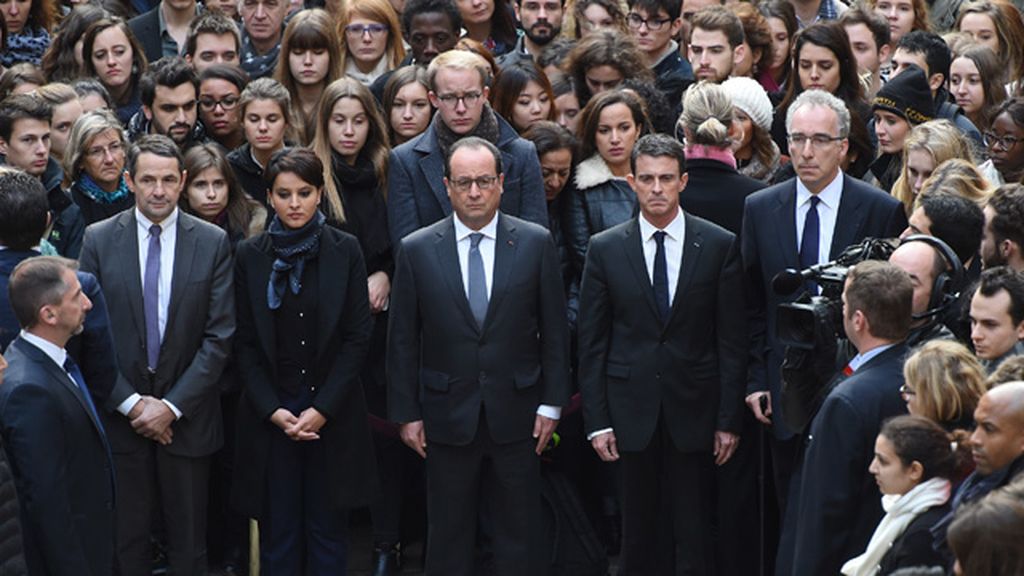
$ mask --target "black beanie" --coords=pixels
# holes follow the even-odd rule
[[[923,70],[915,65],[910,65],[883,85],[872,102],[872,109],[879,109],[888,111],[903,117],[912,125],[917,125],[933,119],[935,115],[933,98],[927,78]]]

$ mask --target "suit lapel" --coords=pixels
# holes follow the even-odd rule
[[[437,136],[432,125],[423,135],[416,146],[416,150],[425,155],[419,159],[419,166],[426,178],[426,182],[445,215],[452,214],[452,209],[443,180],[444,176],[444,156],[437,143]],[[415,183],[416,187],[422,183]]]
[[[507,291],[511,271],[515,266],[515,258],[517,253],[518,241],[516,227],[509,219],[499,214],[497,225],[497,231],[494,255],[492,286],[485,326],[490,322],[495,310],[499,309],[500,303]]]
[[[129,296],[129,305],[135,325],[135,333],[139,335],[145,347],[145,326],[143,308],[142,275],[139,261],[137,223],[134,209],[130,209],[118,216],[118,226],[114,239],[114,247],[121,258],[121,279],[124,283],[126,292]]]
[[[774,211],[773,220],[777,227],[780,253],[784,259],[785,267],[800,269],[796,235],[796,179],[794,178],[789,186],[785,187],[780,193]]]
[[[644,256],[638,218],[634,218],[631,224],[624,229],[624,252],[636,279],[637,285],[641,287],[643,293],[655,318],[660,318],[657,305],[654,298],[653,287],[647,268]]]
[[[684,213],[685,223],[685,229],[682,250],[682,255],[676,289],[671,310],[669,316],[669,321],[665,324],[666,328],[674,319],[686,298],[687,291],[695,274],[702,250],[702,236],[698,221]]]
[[[465,320],[479,334],[480,328],[470,308],[464,287],[461,268],[458,256],[453,220],[454,216],[448,215],[440,229],[436,231],[435,246],[440,271],[456,305],[463,315]]]
[[[843,188],[837,212],[836,221],[829,253],[830,260],[834,259],[857,239],[863,224],[865,215],[860,208],[862,197],[850,190],[850,176],[843,175]]]
[[[347,273],[348,267],[341,257],[340,250],[324,249],[327,243],[333,242],[332,238],[325,230],[321,237],[317,259],[318,287],[318,295],[326,295],[337,293],[338,289],[346,284],[342,273]],[[323,354],[328,343],[330,334],[340,317],[344,298],[318,298],[317,307],[317,359]]]

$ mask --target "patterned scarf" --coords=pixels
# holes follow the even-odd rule
[[[39,66],[44,53],[51,43],[51,38],[48,32],[41,28],[31,28],[25,27],[20,33],[8,37],[6,51],[0,53],[0,66],[10,67],[16,64],[26,62]]]
[[[493,143],[497,144],[500,133],[500,129],[496,114],[490,106],[485,104],[481,114],[481,120],[471,133],[462,135],[454,133],[441,119],[440,113],[434,115],[433,122],[439,146],[446,158],[450,148],[456,141],[469,136],[476,136]]]
[[[242,42],[241,57],[241,66],[249,75],[252,80],[265,77],[270,77],[273,73],[277,62],[280,49],[280,41],[268,53],[261,55],[257,54],[255,49],[248,34],[243,31],[241,35]]]
[[[301,228],[293,230],[285,228],[276,214],[269,227],[268,231],[276,258],[273,263],[267,291],[268,305],[271,310],[277,310],[281,305],[286,287],[290,287],[292,293],[296,295],[301,291],[301,279],[305,261],[314,257],[318,253],[320,240],[326,219],[323,213],[318,210],[315,216]]]
[[[96,183],[87,173],[83,172],[73,186],[77,186],[82,193],[95,202],[99,204],[112,204],[121,200],[131,193],[123,177],[119,179],[118,187],[112,192],[107,192]]]

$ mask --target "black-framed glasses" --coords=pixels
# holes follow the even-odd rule
[[[819,134],[807,135],[798,133],[788,135],[787,139],[790,146],[799,149],[803,149],[809,141],[813,148],[819,150],[823,149],[833,142],[845,139],[845,136],[832,136],[825,134]]]
[[[488,191],[492,189],[498,180],[498,176],[482,176],[475,178],[461,178],[451,181],[452,186],[459,192],[468,192],[474,183],[482,191]]]
[[[906,397],[915,396],[916,394],[913,388],[905,384],[899,388],[899,392],[901,396]]]
[[[672,22],[672,18],[656,19],[646,19],[640,16],[638,13],[633,12],[628,14],[627,19],[628,26],[633,29],[639,29],[645,24],[650,31],[659,31],[667,24]]]
[[[998,136],[991,132],[986,132],[982,134],[984,142],[988,147],[993,148],[998,145],[1005,150],[1008,150],[1014,147],[1024,139],[1006,135],[1002,136]]]
[[[467,107],[473,106],[482,98],[483,92],[475,91],[465,93],[461,96],[453,94],[438,95],[437,98],[444,107],[451,108],[455,108],[460,101]]]
[[[218,100],[210,97],[203,97],[199,99],[199,103],[202,109],[208,111],[213,111],[219,104],[225,111],[233,109],[237,106],[240,100],[240,97],[231,95],[232,96],[226,96]]]
[[[360,37],[363,35],[368,33],[371,37],[375,37],[389,30],[387,25],[373,23],[375,24],[350,24],[345,27],[345,30],[348,35],[352,37]]]

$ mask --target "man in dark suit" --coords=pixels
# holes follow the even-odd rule
[[[544,228],[498,212],[503,187],[502,154],[492,143],[471,136],[452,145],[444,180],[455,214],[404,238],[399,251],[391,303],[388,350],[389,416],[400,424],[402,440],[427,460],[429,524],[426,575],[458,576],[476,574],[473,562],[479,504],[486,497],[493,521],[495,575],[532,574],[541,555],[534,540],[540,505],[539,454],[545,449],[569,395],[568,331],[557,249]]]
[[[161,0],[154,8],[129,20],[128,25],[143,47],[148,62],[152,63],[166,56],[172,57],[182,55],[190,25],[197,15],[197,0]]]
[[[632,173],[627,179],[639,198],[640,216],[592,237],[582,280],[579,334],[579,374],[584,406],[585,429],[596,452],[605,461],[622,460],[623,547],[620,573],[627,575],[680,574],[715,574],[708,535],[709,519],[714,501],[712,463],[725,464],[735,450],[742,421],[742,404],[748,344],[743,302],[742,273],[736,236],[714,224],[681,211],[679,197],[687,183],[683,146],[664,134],[643,137],[632,150]],[[674,536],[667,546],[658,546],[661,511],[670,512]],[[659,550],[671,550],[673,541],[679,557],[659,557]]]
[[[841,162],[847,154],[851,115],[842,101],[820,90],[808,90],[801,94],[789,108],[787,119],[789,150],[797,177],[752,194],[745,203],[741,241],[751,315],[752,355],[745,402],[761,422],[772,427],[771,450],[776,496],[783,511],[790,479],[800,447],[795,431],[788,428],[780,417],[781,367],[785,349],[776,336],[776,311],[779,304],[791,301],[796,295],[778,295],[772,289],[773,276],[788,268],[800,269],[833,260],[849,246],[869,237],[896,237],[906,227],[907,219],[902,204],[887,193],[846,175],[841,171]],[[768,405],[766,411],[761,409],[762,397]]]
[[[424,133],[390,152],[388,183],[388,221],[393,245],[398,246],[402,238],[413,231],[441,220],[452,212],[452,206],[442,182],[446,158],[453,143],[466,136],[478,136],[495,144],[501,151],[505,178],[500,203],[502,212],[546,227],[548,223],[542,175],[535,148],[532,143],[519,137],[515,130],[488,106],[490,68],[480,56],[465,51],[453,50],[435,57],[428,68],[429,98],[438,111]]]
[[[82,268],[97,275],[109,304],[118,361],[118,377],[102,417],[114,452],[119,492],[118,561],[121,574],[147,574],[151,568],[150,535],[153,508],[160,505],[169,549],[171,573],[197,575],[206,574],[205,521],[210,455],[220,448],[223,440],[218,381],[226,362],[235,322],[229,242],[224,231],[179,211],[176,206],[185,180],[182,158],[175,143],[165,136],[144,136],[130,148],[125,178],[136,197],[136,207],[87,228],[82,253]]]
[[[784,532],[793,536],[782,541],[793,543],[792,551],[780,549],[776,573],[803,576],[838,574],[844,562],[864,551],[883,513],[875,480],[868,468],[874,456],[875,440],[885,419],[907,412],[899,391],[904,381],[902,369],[907,350],[905,343],[911,324],[913,287],[909,274],[887,262],[865,261],[850,269],[843,294],[843,322],[846,335],[858,353],[845,367],[811,423],[800,472],[794,479],[793,501],[786,513]],[[791,560],[791,565],[782,565],[783,559]]]
[[[81,372],[63,348],[71,337],[82,330],[85,317],[91,305],[76,276],[74,261],[53,257],[35,257],[20,262],[11,276],[9,290],[12,306],[23,330],[5,353],[9,366],[4,384],[0,389],[0,426],[20,499],[26,561],[30,574],[65,575],[112,574],[114,567],[114,488],[111,456],[103,428]]]

